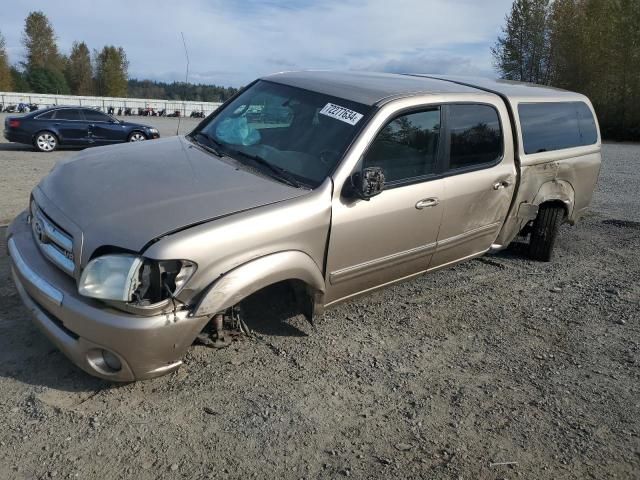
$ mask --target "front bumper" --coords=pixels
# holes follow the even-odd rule
[[[161,376],[174,370],[181,365],[181,358],[209,319],[201,317],[190,317],[187,311],[177,311],[150,317],[137,316],[125,313],[78,294],[75,280],[52,265],[40,252],[33,239],[26,212],[16,218],[9,227],[7,241],[14,283],[25,305],[33,315],[35,323],[52,342],[75,364],[92,375],[114,381],[131,381]],[[108,351],[119,359],[122,368],[115,371],[103,362],[102,350]]]

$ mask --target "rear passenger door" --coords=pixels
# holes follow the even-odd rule
[[[503,126],[497,108],[490,104],[451,104],[444,106],[446,147],[444,173],[443,216],[438,237],[437,248],[430,265],[431,270],[487,251],[498,236],[509,209],[515,187],[516,175],[512,145],[505,149],[505,129],[511,134],[511,126]]]
[[[64,108],[56,110],[53,124],[61,144],[70,145],[87,145],[89,140],[88,133],[88,125],[81,113],[80,109],[74,108]]]

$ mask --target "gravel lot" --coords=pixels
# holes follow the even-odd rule
[[[592,211],[578,227],[563,227],[555,261],[549,264],[526,261],[517,247],[382,291],[328,312],[315,328],[274,311],[250,319],[258,335],[220,352],[194,345],[180,371],[160,379],[117,386],[93,378],[72,366],[32,325],[11,282],[7,258],[0,258],[0,478],[345,478],[556,478],[567,479],[640,478],[640,172],[640,145],[609,144],[604,147],[605,159]],[[0,224],[26,207],[29,191],[67,151],[43,154],[0,142]],[[175,130],[175,119],[150,119],[165,136]],[[197,123],[186,120],[184,131]]]

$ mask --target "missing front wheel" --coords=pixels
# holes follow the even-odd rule
[[[249,336],[253,335],[242,317],[241,310],[238,306],[234,306],[223,313],[216,314],[202,331],[196,338],[196,342],[211,348],[219,349],[228,347],[234,342],[238,341],[244,336]]]

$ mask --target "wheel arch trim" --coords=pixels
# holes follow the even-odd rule
[[[320,269],[310,256],[303,252],[293,250],[275,253],[252,260],[230,271],[211,283],[193,311],[193,316],[210,316],[235,305],[252,294],[268,286],[287,280],[299,280],[303,282],[316,294],[323,295],[325,291],[325,282],[324,277]]]
[[[568,182],[564,180],[558,180],[556,179],[542,184],[532,203],[533,205],[540,206],[543,204],[554,203],[563,204],[565,208],[568,220],[571,221],[574,209],[575,201],[575,192],[572,185]]]

